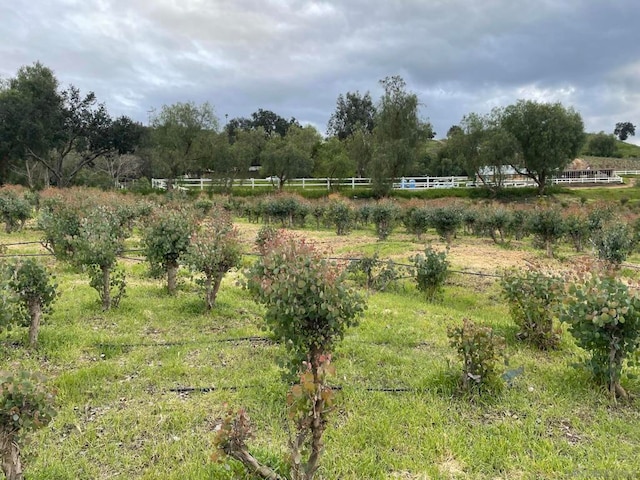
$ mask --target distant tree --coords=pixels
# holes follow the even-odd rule
[[[419,159],[421,142],[425,139],[433,138],[433,131],[430,124],[422,121],[418,116],[418,95],[406,91],[406,82],[399,76],[391,76],[379,81],[385,90],[377,109],[376,124],[374,131],[374,149],[370,169],[374,191],[379,196],[384,196],[389,193],[393,180],[403,175]]]
[[[236,179],[245,177],[251,165],[260,165],[260,155],[267,141],[262,128],[245,130],[237,130],[232,142],[226,131],[209,138],[209,146],[202,158],[201,167],[212,174],[216,178],[222,181],[225,190],[230,190]]]
[[[285,183],[292,178],[308,176],[312,174],[314,161],[312,154],[322,138],[313,126],[300,127],[294,126],[289,129],[285,137],[275,136],[269,139],[261,155],[263,174],[278,177],[279,181],[279,188],[282,189]]]
[[[11,78],[0,92],[0,152],[7,161],[31,159],[43,165],[48,171],[54,184],[61,187],[68,186],[83,168],[90,166],[101,156],[115,153],[122,154],[132,152],[139,142],[142,132],[142,127],[127,117],[111,118],[103,104],[98,104],[93,91],[83,97],[74,85],[60,92],[57,80],[51,70],[38,62],[33,65],[21,67],[15,78]]]
[[[497,118],[497,111],[489,115],[483,116],[473,113],[465,115],[457,129],[450,129],[451,134],[447,142],[446,153],[459,164],[464,165],[467,172],[474,175],[487,187],[494,191],[502,187],[505,174],[505,167],[514,162],[518,153],[518,146],[514,137],[499,126],[499,122]]]
[[[355,93],[349,92],[346,95],[346,99],[342,94],[338,95],[336,110],[331,116],[328,123],[327,132],[327,136],[336,136],[340,140],[344,140],[355,133],[359,128],[369,133],[373,133],[375,122],[376,109],[368,91],[363,95],[356,91]]]
[[[356,166],[356,172],[359,177],[364,177],[367,173],[373,154],[373,135],[364,128],[362,127],[357,128],[353,134],[346,138],[344,142],[346,151],[350,159]]]
[[[616,141],[615,136],[601,131],[590,138],[588,142],[587,149],[589,155],[601,157],[611,157],[615,156],[616,150]]]
[[[349,157],[343,144],[339,141],[337,137],[332,137],[318,146],[317,150],[315,170],[317,176],[330,178],[330,183],[332,179],[339,179],[349,177],[353,175],[355,171],[355,162]]]
[[[630,122],[620,122],[615,125],[614,134],[622,141],[626,140],[630,136],[635,136],[635,126]]]
[[[518,144],[519,153],[512,165],[518,172],[529,177],[534,180],[538,187],[538,194],[543,195],[549,178],[554,174],[561,172],[576,156],[582,147],[585,138],[583,121],[579,113],[572,108],[565,108],[559,103],[542,103],[526,100],[520,100],[516,104],[508,106],[501,113],[500,126],[514,137]]]
[[[172,105],[164,105],[160,111],[151,120],[151,143],[156,169],[163,172],[168,178],[168,188],[172,188],[172,181],[179,176],[198,168],[198,165],[208,153],[208,142],[218,129],[218,121],[213,108],[208,102],[198,106],[192,102],[182,103],[178,102]]]
[[[251,118],[246,118],[240,117],[232,119],[226,124],[225,129],[230,139],[230,143],[234,143],[236,139],[238,132],[256,130],[262,129],[262,133],[268,138],[276,136],[284,137],[287,133],[290,127],[296,126],[300,127],[299,122],[293,117],[288,120],[270,110],[259,109],[251,114]]]
[[[463,131],[462,127],[459,125],[452,125],[447,132],[447,138],[451,138],[457,134],[460,133],[464,132]]]

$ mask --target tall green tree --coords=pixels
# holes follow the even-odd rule
[[[355,164],[357,174],[360,178],[366,176],[373,156],[373,134],[362,127],[358,127],[350,136],[345,139],[344,143],[346,151],[351,161]]]
[[[422,141],[433,137],[433,132],[430,124],[421,120],[418,115],[418,109],[419,103],[417,95],[406,90],[406,83],[399,75],[386,78],[380,82],[384,89],[384,93],[380,101],[377,111],[374,133],[374,149],[370,169],[374,192],[380,197],[388,194],[394,180],[403,175],[418,160]]]
[[[329,178],[330,183],[335,179],[339,179],[349,177],[353,175],[355,171],[355,162],[349,156],[343,143],[336,137],[332,137],[320,144],[317,150],[315,172],[317,176]]]
[[[10,79],[0,93],[0,152],[6,161],[16,161],[35,160],[46,168],[56,186],[68,186],[83,168],[94,165],[95,160],[104,155],[116,153],[121,154],[132,152],[138,144],[142,131],[142,127],[127,117],[111,118],[103,104],[99,104],[93,91],[83,96],[74,85],[60,91],[57,79],[51,70],[38,62],[33,65],[21,67],[15,77]]]
[[[212,138],[218,130],[218,120],[212,106],[207,102],[197,106],[194,102],[178,103],[171,105],[164,105],[161,110],[151,120],[151,143],[156,171],[161,172],[168,177],[168,188],[171,188],[174,179],[191,171],[197,170],[205,157],[210,154],[210,146]]]
[[[369,92],[363,95],[356,91],[355,93],[349,92],[344,97],[341,93],[338,97],[336,109],[328,121],[327,136],[335,136],[342,141],[353,135],[358,129],[362,129],[368,133],[372,133],[375,125],[375,120],[376,110]]]
[[[261,155],[263,174],[278,177],[279,181],[279,188],[282,189],[286,182],[292,178],[310,176],[313,170],[314,161],[313,153],[322,140],[318,131],[313,126],[300,127],[292,126],[284,137],[275,136],[269,139]]]
[[[561,103],[543,103],[527,100],[520,100],[516,104],[506,107],[501,113],[500,126],[517,140],[520,154],[512,165],[519,173],[527,176],[534,180],[538,188],[538,193],[542,195],[551,176],[562,171],[577,155],[585,141],[584,125],[580,114],[572,108],[565,108]]]

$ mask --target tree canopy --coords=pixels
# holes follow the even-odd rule
[[[630,136],[635,136],[635,125],[630,122],[620,122],[615,125],[614,134],[622,141],[626,140]]]
[[[10,79],[0,93],[0,150],[6,163],[16,163],[30,158],[43,165],[51,176],[51,181],[57,186],[68,186],[83,167],[92,166],[98,157],[114,153],[123,154],[133,152],[142,134],[142,127],[127,117],[111,118],[103,104],[98,103],[93,91],[83,96],[77,88],[72,85],[62,91],[52,70],[39,63],[28,66],[22,66],[15,77]]]
[[[528,100],[520,100],[516,104],[506,107],[500,114],[500,126],[514,137],[518,144],[519,154],[512,166],[518,171],[534,180],[538,187],[539,194],[543,194],[548,180],[553,174],[562,171],[576,156],[580,150],[585,140],[584,126],[581,116],[572,108],[566,108],[559,103],[540,103]]]
[[[344,140],[353,135],[356,131],[360,129],[370,133],[374,131],[376,110],[370,95],[368,92],[363,95],[356,91],[355,93],[349,92],[344,97],[341,93],[338,97],[336,109],[328,121],[327,136],[335,136],[340,140]]]
[[[418,115],[418,109],[419,103],[417,95],[406,90],[406,82],[399,76],[391,76],[379,81],[384,89],[384,93],[379,103],[375,120],[376,125],[373,132],[374,146],[373,155],[370,165],[370,174],[372,178],[373,187],[377,195],[386,195],[389,191],[393,180],[403,175],[419,159],[421,142],[434,136],[430,123],[421,120]]]
[[[164,105],[159,113],[151,118],[151,141],[154,162],[158,171],[162,171],[171,180],[190,171],[197,170],[205,157],[210,154],[209,142],[218,129],[218,121],[213,108],[208,102],[198,105],[192,102],[183,103],[179,102],[172,105]]]

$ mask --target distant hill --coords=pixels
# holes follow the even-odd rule
[[[616,140],[616,148],[617,150],[615,158],[640,158],[640,146],[625,142]],[[586,133],[586,139],[584,145],[580,154],[583,157],[587,155],[587,150],[590,139],[596,134],[592,133]]]

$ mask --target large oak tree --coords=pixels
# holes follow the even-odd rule
[[[142,127],[127,117],[111,118],[103,104],[98,103],[93,91],[83,96],[74,85],[60,91],[58,80],[51,70],[38,62],[30,66],[22,66],[15,77],[8,80],[0,92],[0,137],[2,141],[0,148],[4,165],[31,160],[35,160],[46,168],[50,175],[52,183],[58,186],[68,186],[82,169],[93,164],[101,156],[114,153],[123,154],[133,152],[142,134]]]

